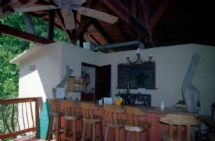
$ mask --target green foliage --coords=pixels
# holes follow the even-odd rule
[[[35,43],[26,41],[6,35],[2,34],[4,35],[0,35],[0,98],[4,99],[7,98],[14,98],[18,96],[18,81],[19,75],[18,77],[19,68],[18,66],[10,63],[11,58],[12,59],[18,54],[22,52],[30,47],[34,46],[34,44]],[[0,19],[0,23],[6,25],[10,26],[22,31],[27,31],[27,27],[23,19],[25,19],[22,17],[24,17],[22,13],[16,13],[11,15],[4,19]],[[41,37],[47,37],[47,34],[48,26],[47,22],[40,20],[34,17],[32,17],[32,21],[36,32],[35,34]],[[64,34],[60,29],[55,28],[54,33],[54,40],[57,41],[68,41],[67,37]]]
[[[14,57],[22,52],[27,49],[34,46],[34,44],[35,43],[26,41],[6,35],[2,34],[4,35],[0,35],[0,99],[14,98],[18,97],[18,90],[19,70],[19,66],[10,63],[10,60],[14,58]],[[0,19],[0,23],[17,29],[23,31],[27,32],[27,27],[23,19],[23,14],[19,13],[14,13],[16,14],[11,15],[4,19]],[[41,37],[47,37],[48,24],[47,23],[43,21],[33,17],[32,20],[36,32],[35,34]],[[55,29],[54,32],[54,40],[57,41],[68,41],[68,40],[64,34],[60,29]],[[0,114],[0,134],[2,131],[2,114]],[[0,112],[4,111],[6,109],[2,106],[0,106]],[[8,114],[13,113],[10,111],[8,111]],[[8,118],[11,115],[7,115]]]

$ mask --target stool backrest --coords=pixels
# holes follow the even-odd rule
[[[137,119],[141,116],[145,116],[146,114],[138,108],[129,106],[125,106],[126,116],[127,114],[127,121],[126,119],[127,123],[128,124],[134,126],[138,126],[139,124],[139,120]]]
[[[62,103],[62,107],[63,105],[65,115],[75,115],[75,106],[76,106],[75,102],[74,102],[70,100],[64,100]]]
[[[200,122],[196,117],[192,115],[174,114],[169,114],[165,115],[166,116],[160,118],[160,121],[163,123],[168,124],[168,138],[173,140],[173,132],[175,128],[173,127],[176,126],[177,140],[177,141],[181,141],[182,139],[182,128],[185,127],[186,133],[185,135],[186,141],[191,141],[190,133],[190,129],[192,125],[198,125]]]
[[[61,110],[61,106],[60,102],[59,102],[55,99],[52,99],[48,100],[48,102],[50,107],[50,111],[53,112],[57,112]]]
[[[93,114],[95,110],[99,110],[98,109],[95,104],[91,103],[88,103],[82,102],[80,105],[82,111],[83,117],[84,118],[89,119],[93,119],[94,118],[94,114]]]
[[[105,119],[106,123],[108,123],[112,124],[117,125],[117,114],[121,114],[125,112],[125,111],[122,107],[118,106],[111,105],[107,105],[104,107],[105,115]]]

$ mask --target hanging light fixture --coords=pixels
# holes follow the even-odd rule
[[[136,64],[141,64],[145,62],[141,59],[140,52],[141,49],[139,48],[137,48],[136,52],[136,56],[134,61],[131,60],[128,54],[126,57],[126,58],[129,64],[133,65]]]
[[[136,60],[132,61],[131,62],[129,55],[126,56],[126,58],[129,64],[141,64],[145,62],[141,59],[140,53],[141,49],[144,49],[144,43],[140,41],[138,43],[138,47],[136,51],[136,57],[134,59]]]

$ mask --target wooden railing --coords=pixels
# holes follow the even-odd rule
[[[42,102],[42,98],[40,97],[34,97],[30,98],[24,98],[10,99],[6,99],[4,100],[0,99],[0,140],[15,138],[16,136],[25,134],[34,133],[37,129],[39,123],[39,119],[40,107]]]

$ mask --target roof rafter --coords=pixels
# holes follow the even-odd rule
[[[42,37],[40,37],[36,35],[21,31],[11,27],[4,25],[0,24],[0,31],[1,33],[17,37],[18,38],[20,38],[28,41],[32,41],[37,43],[46,44],[53,42],[53,41],[50,40]]]
[[[152,30],[153,30],[157,23],[160,18],[163,14],[168,5],[170,0],[162,0],[162,1],[159,5],[159,6],[155,12],[155,15],[154,13],[150,19],[150,25]]]
[[[129,13],[128,9],[126,10],[124,6],[120,4],[117,6],[113,4],[116,4],[116,2],[112,0],[102,0],[103,3],[105,7],[109,9],[125,23],[132,29],[137,33],[135,34],[139,34],[140,38],[145,41],[145,43],[151,44],[149,42],[149,34],[146,28],[138,21],[137,20],[134,16],[131,15],[131,13]],[[119,2],[118,0],[116,1]]]
[[[108,42],[113,42],[113,40],[111,36],[110,37],[109,32],[108,34],[105,30],[100,24],[97,20],[92,19],[92,22],[95,26],[100,32]]]

